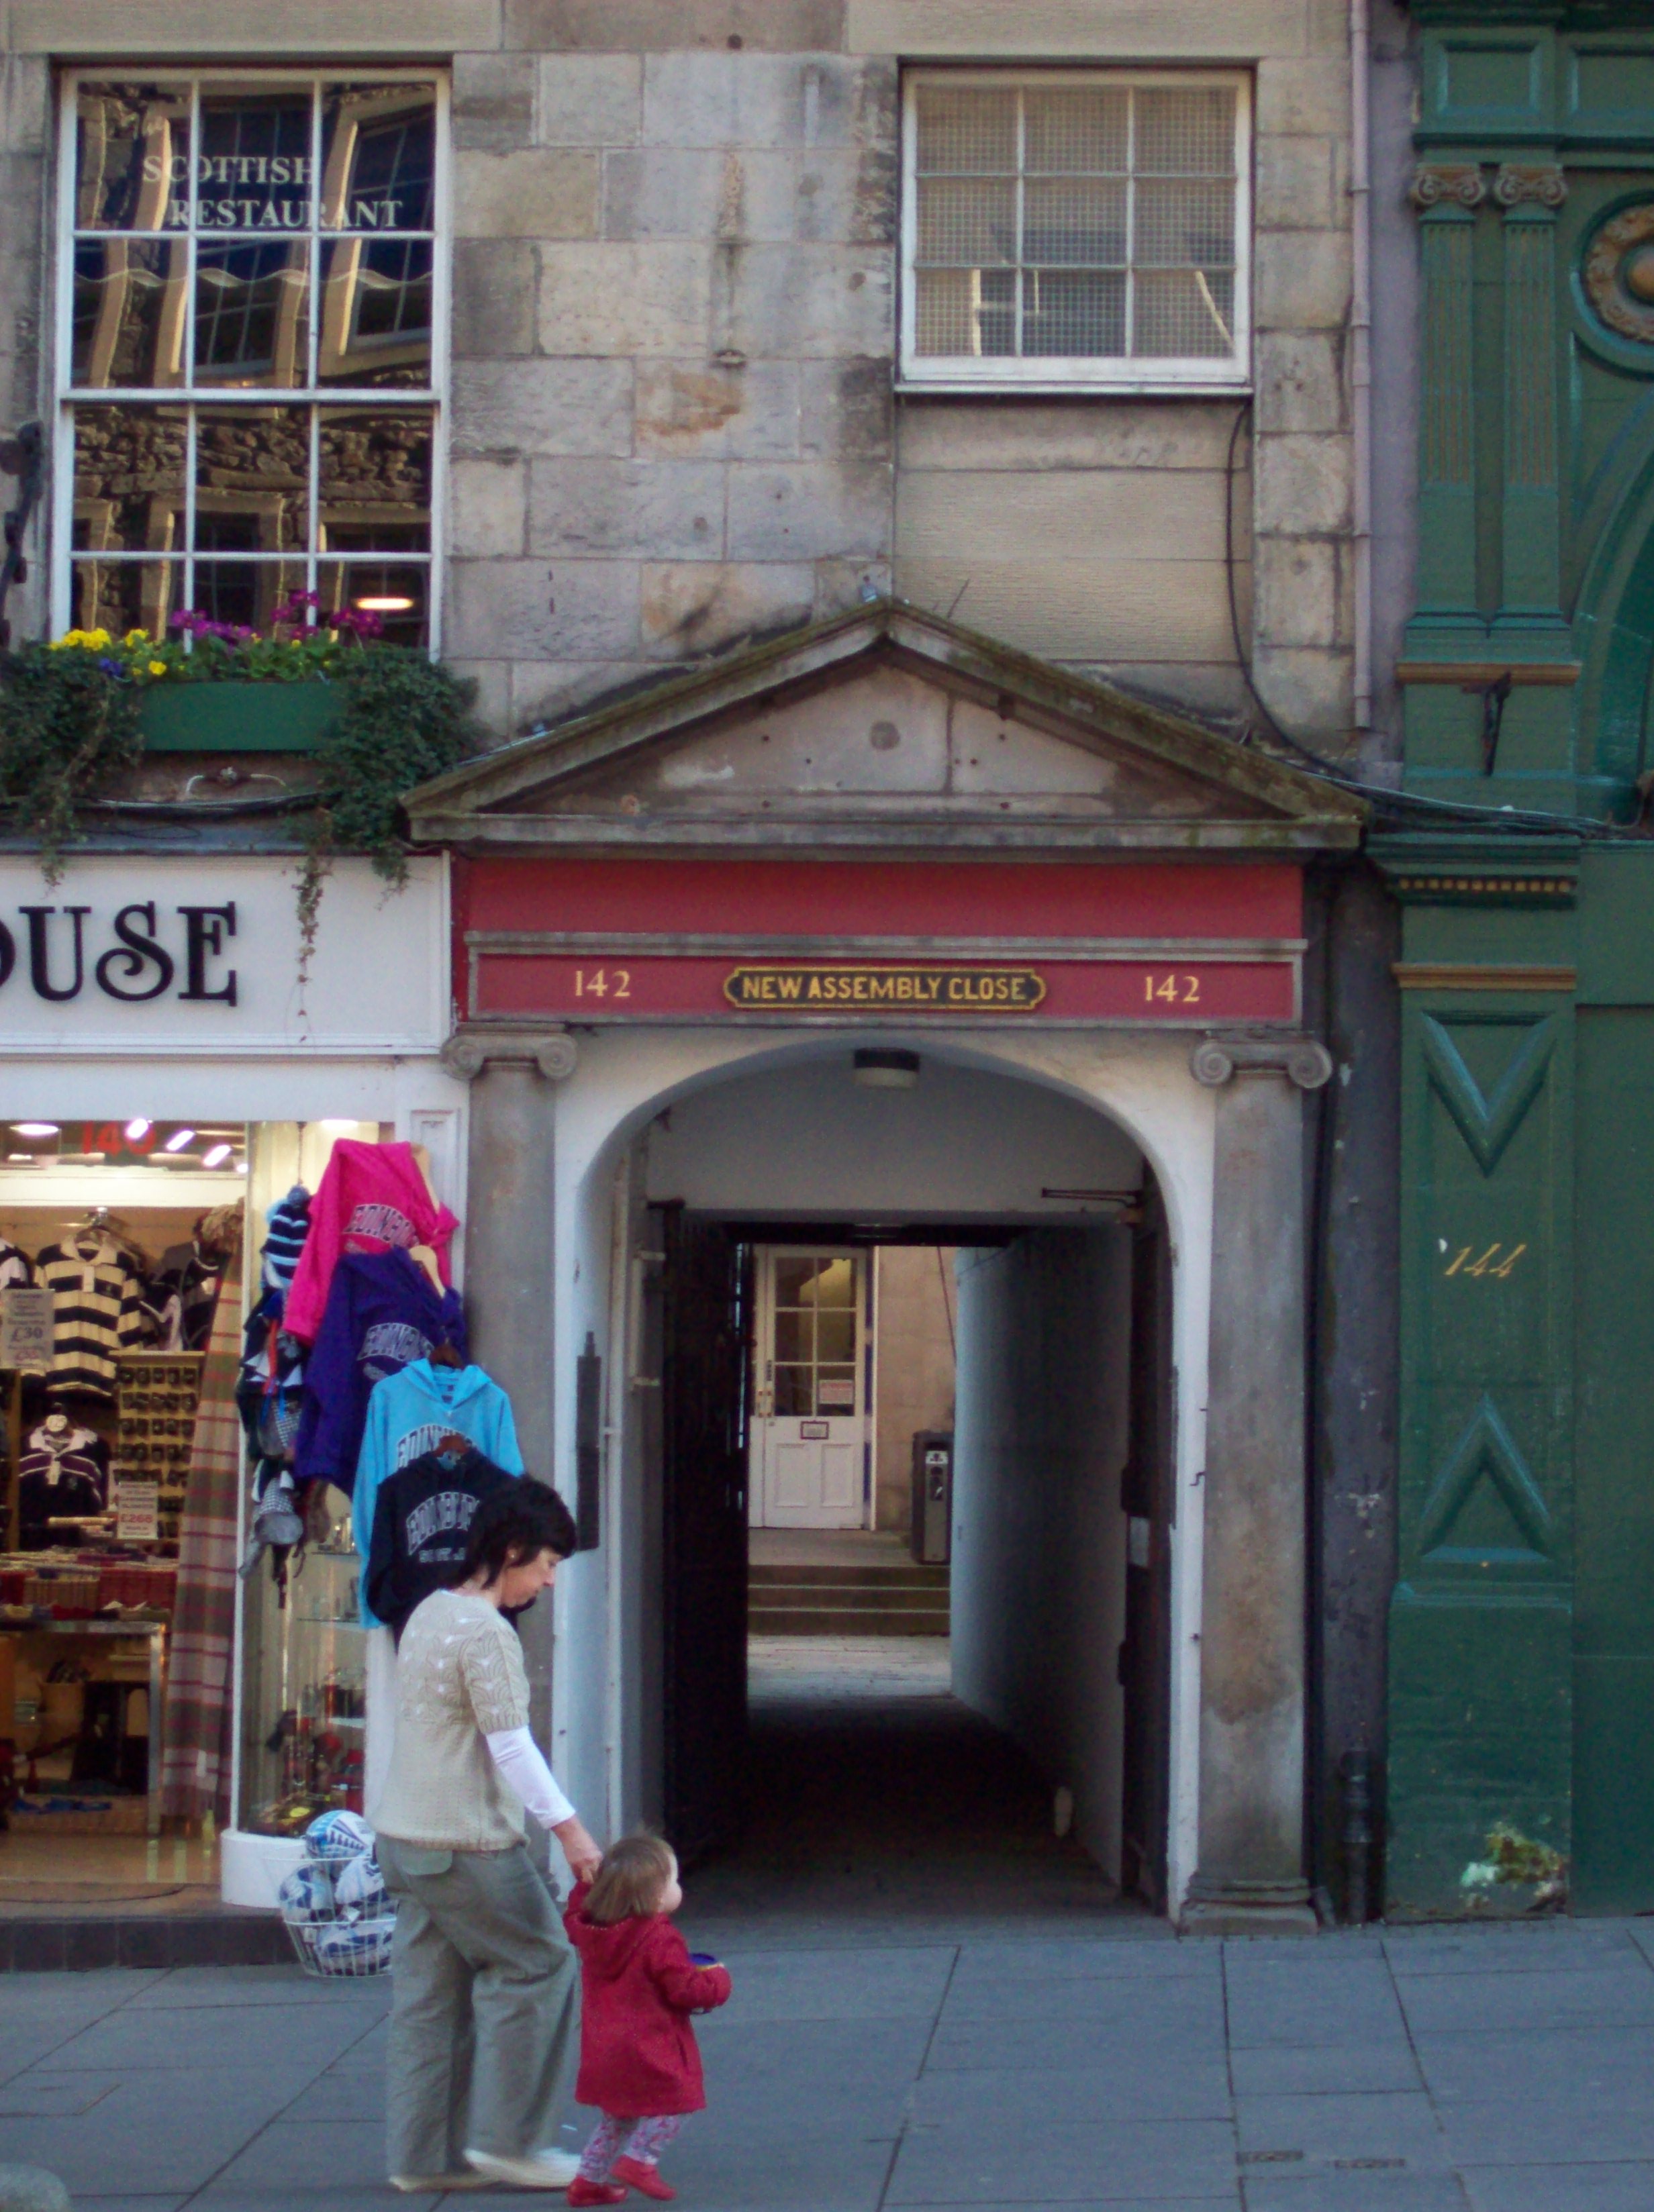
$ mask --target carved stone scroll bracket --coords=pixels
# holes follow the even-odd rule
[[[1486,198],[1487,185],[1481,167],[1474,164],[1420,164],[1415,168],[1408,195],[1414,207],[1424,211],[1448,203],[1469,210],[1479,207]]]
[[[491,1061],[532,1065],[549,1083],[560,1083],[574,1073],[579,1059],[575,1040],[562,1030],[550,1027],[527,1030],[462,1027],[448,1038],[438,1054],[441,1065],[451,1075],[467,1082],[474,1081]]]
[[[1237,1075],[1271,1074],[1284,1076],[1305,1091],[1323,1088],[1335,1072],[1331,1055],[1319,1041],[1302,1036],[1258,1038],[1207,1037],[1191,1053],[1190,1067],[1195,1080],[1206,1087],[1220,1088]]]
[[[1499,206],[1509,210],[1525,203],[1535,203],[1551,210],[1560,209],[1568,198],[1568,185],[1562,169],[1555,164],[1533,165],[1501,164],[1493,186],[1493,196]]]

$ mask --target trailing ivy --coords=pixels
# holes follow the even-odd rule
[[[137,766],[143,755],[136,687],[118,678],[96,647],[77,644],[52,647],[33,643],[0,656],[0,803],[9,809],[18,827],[38,841],[46,883],[55,884],[62,877],[66,848],[83,839],[80,808],[121,774]]]
[[[150,641],[137,630],[118,641],[104,631],[73,632],[52,646],[34,644],[0,656],[0,804],[21,830],[37,840],[47,882],[60,880],[67,848],[84,840],[82,808],[144,758],[140,701],[150,684],[202,680],[325,681],[336,691],[340,712],[314,759],[319,775],[313,805],[300,821],[303,850],[297,894],[301,985],[309,969],[325,882],[337,855],[364,854],[389,885],[400,888],[409,871],[400,803],[410,789],[454,767],[483,743],[471,713],[476,688],[416,648],[386,645],[362,633],[292,626],[270,640],[191,619],[193,648]]]
[[[331,679],[343,696],[335,728],[315,756],[321,777],[318,804],[304,826],[305,854],[298,890],[301,985],[308,977],[324,884],[336,854],[365,853],[384,880],[398,889],[407,880],[408,847],[402,835],[401,800],[410,789],[456,766],[481,744],[482,733],[471,717],[476,687],[417,650],[376,645],[342,657]]]

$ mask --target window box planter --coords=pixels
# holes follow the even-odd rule
[[[338,694],[325,682],[226,681],[161,683],[145,687],[141,703],[141,721],[147,752],[265,752],[294,754],[313,752],[332,728],[338,714]]]

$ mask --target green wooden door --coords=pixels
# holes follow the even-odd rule
[[[1654,1910],[1654,1008],[1581,1009],[1578,1020],[1577,1337],[1574,1904],[1582,1911],[1615,1912]]]

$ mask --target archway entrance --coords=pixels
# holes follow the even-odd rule
[[[786,1905],[809,1894],[941,1913],[1012,1894],[1029,1910],[1097,1909],[1122,1896],[1158,1907],[1165,1902],[1172,1500],[1170,1251],[1158,1186],[1139,1147],[1103,1114],[1025,1080],[952,1063],[938,1049],[868,1055],[824,1043],[798,1065],[728,1078],[672,1103],[635,1138],[630,1166],[651,1261],[638,1321],[652,1391],[643,1390],[640,1559],[659,1559],[641,1609],[660,1619],[658,1758],[642,1790],[688,1859],[710,1859],[713,1894]],[[894,1059],[906,1082],[864,1081]]]
[[[479,1350],[514,1391],[526,1453],[578,1492],[593,1549],[560,1579],[556,1641],[530,1656],[550,1689],[551,1743],[578,1802],[604,1808],[608,1832],[660,1813],[670,1744],[678,1816],[718,1838],[720,1717],[738,1711],[748,1513],[754,1301],[800,1319],[753,1255],[761,1245],[833,1253],[899,1233],[987,1259],[954,1266],[961,1341],[985,1313],[955,1426],[965,1550],[951,1568],[952,1679],[1023,1745],[1044,1790],[1067,1790],[1098,1862],[1125,1867],[1127,1711],[1143,1709],[1122,1597],[1154,1514],[1122,1509],[1122,1482],[1149,1447],[1173,1464],[1164,1650],[1165,1888],[1170,1909],[1214,1929],[1310,1924],[1302,1861],[1304,1603],[1303,1091],[1327,1080],[1326,1051],[1301,1035],[1304,857],[1357,842],[1359,804],[1149,702],[1014,654],[911,608],[878,605],[754,648],[459,769],[409,800],[414,836],[454,848],[459,1026],[446,1056],[477,1088],[466,1263]],[[919,1054],[927,1072],[907,1099],[942,1103],[951,1067],[980,1106],[997,1074],[1008,1091],[966,1142],[927,1130],[932,1187],[878,1185],[887,1156],[824,1115],[812,1138],[769,1100],[722,1136],[730,1174],[715,1191],[655,1171],[706,1097],[831,1061],[848,1099],[855,1051]],[[1156,1277],[1115,1252],[1106,1311],[1124,1349],[1109,1400],[1117,1427],[1106,1512],[1063,1525],[1083,1481],[1051,1474],[1092,1418],[1046,1416],[1095,1379],[1090,1353],[1051,1360],[1087,1256],[1041,1240],[1136,1236],[1150,1199],[1149,1157],[1172,1238],[1171,1356],[1158,1370],[1131,1316]],[[809,1373],[759,1469],[765,1512],[831,1519],[853,1498],[860,1337],[766,1361]],[[1037,1099],[1129,1137],[1127,1163],[1048,1165],[1043,1134],[1018,1127]],[[779,1133],[783,1172],[763,1186],[760,1137]],[[1131,1395],[1138,1388],[1183,1408],[1156,1420]]]

